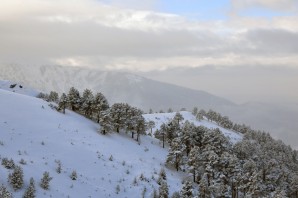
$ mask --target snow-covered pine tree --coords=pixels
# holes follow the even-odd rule
[[[112,122],[109,112],[109,110],[104,110],[106,111],[101,111],[100,114],[99,119],[99,123],[101,127],[100,128],[100,132],[105,135],[105,134],[110,132],[112,128]]]
[[[197,172],[200,166],[201,165],[199,156],[200,152],[200,150],[198,146],[194,146],[191,150],[189,155],[188,158],[188,162],[187,162],[189,167],[189,171],[193,174],[193,182],[196,182]]]
[[[54,102],[57,103],[59,99],[59,96],[57,92],[53,91],[51,91],[48,97],[48,99],[50,102]]]
[[[81,107],[81,111],[87,118],[91,118],[92,112],[92,108],[94,101],[94,97],[92,91],[89,89],[85,89],[83,93],[83,95],[81,99],[82,104]]]
[[[79,91],[76,88],[72,87],[71,87],[68,93],[67,98],[67,104],[69,108],[73,111],[78,111],[80,106],[81,106],[81,100]]]
[[[190,181],[186,181],[184,182],[180,195],[181,193],[181,198],[192,198],[193,196],[193,187],[191,182]]]
[[[138,142],[141,134],[145,134],[146,129],[145,120],[143,116],[141,115],[139,116],[138,116],[136,121],[136,125],[135,129],[136,128],[137,136],[137,140]]]
[[[120,133],[120,129],[124,128],[126,125],[127,113],[129,105],[124,103],[116,103],[112,105],[110,109],[110,116],[112,120],[112,124],[116,132]]]
[[[102,111],[107,111],[105,110],[109,109],[109,104],[106,98],[101,92],[95,94],[93,103],[92,108],[92,112],[93,116],[97,121],[99,123],[100,116]]]
[[[0,197],[3,198],[12,198],[12,193],[9,192],[6,187],[2,184],[0,187]]]
[[[195,129],[195,125],[194,124],[189,122],[190,121],[187,121],[183,124],[180,134],[178,134],[181,138],[182,143],[186,146],[185,147],[186,156],[188,156],[190,151],[194,144],[193,145],[193,141],[192,137],[195,130],[193,129]]]
[[[30,178],[30,182],[29,186],[26,190],[23,196],[23,198],[35,198],[35,192],[36,192],[34,179],[32,178]]]
[[[174,138],[170,145],[170,149],[168,154],[167,157],[166,163],[170,165],[174,165],[175,168],[178,172],[180,165],[180,164],[183,154],[185,147],[182,143],[180,138],[178,137],[176,138]]]
[[[44,189],[44,190],[48,190],[49,188],[49,184],[52,179],[52,177],[50,177],[49,172],[45,171],[43,174],[43,176],[40,182],[40,187]]]
[[[168,186],[166,180],[162,182],[159,188],[159,198],[169,198],[169,191]]]
[[[64,114],[65,114],[65,110],[67,106],[67,101],[68,101],[67,97],[65,93],[63,93],[60,98],[59,101],[58,106],[60,111],[61,109]]]
[[[192,111],[192,115],[196,116],[198,113],[198,107],[194,107]]]
[[[183,119],[184,121],[184,119],[181,113],[179,112],[177,112],[174,117],[173,120],[173,121],[178,123],[178,126]]]
[[[151,120],[148,122],[148,127],[150,128],[150,132],[152,135],[152,130],[155,126],[155,122]]]
[[[17,190],[22,188],[24,183],[24,177],[22,168],[19,166],[15,166],[15,167],[12,173],[10,173],[8,177],[8,181],[12,186],[14,190]]]

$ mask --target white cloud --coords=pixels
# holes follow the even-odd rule
[[[234,11],[237,11],[246,9],[254,7],[259,7],[267,9],[278,10],[276,11],[290,12],[297,11],[298,7],[298,2],[294,0],[232,0],[232,4]]]
[[[221,20],[211,21],[189,20],[183,17],[173,14],[127,9],[104,4],[98,1],[88,0],[65,0],[61,1],[37,0],[27,0],[25,4],[22,0],[9,0],[2,4],[0,15],[1,26],[0,37],[0,60],[8,62],[46,64],[50,63],[76,66],[80,65],[113,69],[149,70],[172,67],[194,67],[208,65],[215,65],[224,66],[253,64],[267,65],[271,64],[292,65],[298,65],[297,51],[298,25],[298,16],[284,17],[276,17],[271,20],[259,18],[232,18],[225,21]]]

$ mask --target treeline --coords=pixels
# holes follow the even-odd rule
[[[95,121],[100,124],[100,133],[105,134],[114,131],[118,132],[118,133],[122,130],[126,132],[130,132],[132,138],[136,138],[137,141],[139,141],[140,134],[145,134],[146,126],[145,120],[142,115],[143,113],[139,108],[133,107],[126,103],[116,103],[110,106],[105,96],[100,92],[95,94],[89,89],[85,89],[82,94],[75,88],[71,87],[68,93],[64,93],[59,97],[57,92],[51,91],[50,94],[44,94],[40,93],[38,97],[43,99],[49,102],[54,102],[58,104],[57,110],[61,112],[65,113],[65,109],[71,110],[85,116],[86,118],[91,119]]]
[[[243,140],[233,145],[228,140],[218,129],[211,129],[201,126],[197,126],[187,121],[182,124],[183,117],[178,112],[171,121],[162,125],[155,135],[157,138],[169,144],[169,151],[166,162],[169,167],[173,167],[178,171],[188,172],[193,184],[192,194],[188,197],[230,197],[234,198],[239,197],[298,197],[298,166],[297,151],[293,150],[290,146],[286,146],[282,141],[275,140],[267,133],[250,129],[245,132]],[[194,193],[196,188],[198,188],[198,194]]]
[[[204,119],[205,118],[209,121],[215,122],[215,123],[224,128],[236,131],[244,134],[245,133],[251,130],[251,128],[250,127],[245,125],[246,124],[240,124],[234,123],[230,120],[228,116],[224,116],[219,113],[214,111],[215,110],[209,109],[206,113],[206,111],[202,109],[200,110],[199,111],[197,107],[194,107],[192,111],[192,113],[199,121]]]

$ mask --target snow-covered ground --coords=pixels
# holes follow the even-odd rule
[[[7,81],[1,81],[0,86],[6,90],[0,89],[0,158],[11,158],[24,169],[25,184],[22,190],[14,191],[7,181],[8,174],[12,171],[0,166],[0,184],[4,184],[15,197],[21,197],[29,183],[30,176],[35,179],[38,197],[126,197],[131,198],[140,197],[146,187],[145,197],[150,197],[154,189],[158,190],[157,178],[161,167],[166,169],[170,194],[181,189],[181,180],[188,176],[184,173],[168,170],[164,165],[168,150],[161,148],[159,140],[149,136],[141,136],[141,145],[130,138],[130,135],[113,133],[104,136],[98,133],[99,125],[73,112],[67,110],[65,115],[52,109],[47,102],[32,96],[35,91],[30,89],[18,88],[18,83],[14,89],[9,88],[11,83]],[[185,120],[210,128],[219,128],[233,143],[241,140],[242,136],[237,133],[227,130],[205,120],[198,122],[191,113],[186,111],[181,113]],[[175,113],[162,113],[158,114],[144,114],[146,121],[153,120],[157,126],[152,130],[159,129],[161,124],[167,122],[174,117]],[[44,171],[48,171],[53,179],[50,183],[50,187],[48,191],[41,189],[38,185]],[[74,181],[68,176],[75,170],[78,175],[78,179]],[[62,171],[59,175],[56,171],[58,159],[62,164]],[[19,162],[23,158],[28,164],[22,166]],[[141,174],[145,176],[145,181],[140,179]],[[120,192],[115,191],[119,184]],[[136,177],[138,183],[133,183]]]
[[[197,127],[201,125],[211,129],[219,128],[226,137],[233,143],[235,143],[241,140],[243,135],[239,133],[229,130],[226,129],[217,125],[216,123],[210,122],[204,119],[205,120],[198,121],[194,115],[190,112],[186,111],[182,111],[180,112],[184,119],[181,123],[183,124],[186,120],[187,121],[194,123]],[[149,114],[145,114],[144,117],[147,122],[151,121],[155,121],[155,126],[152,130],[153,132],[160,128],[160,126],[164,123],[166,123],[173,119],[176,113],[177,112],[174,112],[170,113],[163,113]]]
[[[6,80],[0,80],[0,89],[6,90],[21,94],[32,96],[37,96],[39,92],[33,89],[18,83],[16,83]]]
[[[12,171],[5,169],[1,164],[0,169],[0,183],[4,184],[15,197],[21,197],[29,183],[30,176],[35,179],[37,190],[37,197],[76,197],[80,198],[87,197],[126,197],[130,198],[137,197],[141,197],[142,191],[146,187],[145,197],[150,197],[154,188],[158,189],[158,185],[153,179],[157,180],[159,171],[164,165],[167,153],[167,150],[160,147],[157,140],[149,136],[142,136],[140,145],[129,137],[129,135],[113,133],[105,136],[97,133],[99,125],[77,114],[67,110],[65,115],[49,108],[48,103],[40,99],[3,90],[0,89],[0,152],[1,158],[6,157],[11,158],[24,169],[25,185],[22,190],[14,192],[7,180],[8,174]],[[181,180],[185,175],[166,169],[170,193],[181,190]],[[50,176],[54,178],[50,183],[50,190],[46,191],[41,189],[38,184],[42,176],[44,171],[50,171]],[[60,160],[62,164],[62,174],[57,174],[56,169],[57,165],[56,160]],[[75,181],[71,180],[69,176],[74,169],[77,173],[79,178]],[[149,181],[141,181],[139,178],[142,173]],[[18,163],[23,158],[27,163],[25,166]],[[116,188],[119,184],[120,191],[117,195]],[[137,184],[133,184],[134,178],[137,178]],[[113,159],[110,160],[111,155]]]

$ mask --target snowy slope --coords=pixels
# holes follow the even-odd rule
[[[196,126],[200,126],[201,125],[211,129],[219,128],[222,133],[233,143],[235,143],[242,140],[242,134],[229,130],[228,130],[217,125],[216,123],[210,122],[206,120],[199,121],[195,118],[196,117],[190,113],[192,112],[182,111],[180,112],[184,119],[181,123],[183,123],[186,121],[193,122]],[[145,114],[144,117],[147,122],[150,121],[154,121],[155,123],[155,127],[151,130],[155,131],[156,129],[160,129],[160,126],[164,123],[166,123],[173,119],[176,113],[177,112],[174,112],[170,113],[163,113],[149,114]]]
[[[87,197],[140,197],[145,186],[146,188],[145,198],[150,196],[154,188],[158,189],[158,185],[153,178],[157,179],[160,168],[164,166],[164,162],[167,154],[167,150],[160,147],[158,141],[149,136],[141,137],[141,143],[140,145],[125,134],[119,134],[114,133],[105,136],[97,133],[99,126],[95,123],[67,110],[65,115],[51,109],[45,101],[35,98],[3,90],[0,89],[0,152],[1,158],[5,157],[12,158],[20,166],[19,162],[22,158],[28,163],[25,165],[21,165],[24,171],[25,181],[25,185],[22,190],[14,192],[14,197],[21,197],[29,183],[30,176],[35,179],[37,191],[37,197],[76,197],[80,198]],[[186,176],[166,169],[167,173],[167,181],[170,188],[170,194],[181,189],[181,179]],[[50,190],[46,191],[41,189],[38,184],[44,171],[49,171],[53,179],[50,183]],[[0,182],[8,187],[9,191],[13,192],[11,187],[7,182],[7,177],[11,170],[7,170],[1,164],[0,169]],[[57,165],[55,160],[60,160],[62,164],[62,174],[57,174],[56,169]],[[79,178],[75,181],[71,180],[69,176],[73,170],[76,170]],[[142,173],[149,181],[140,181],[139,177]],[[120,189],[119,195],[116,192],[116,186],[119,185]],[[137,178],[137,184],[133,184],[134,178]],[[109,160],[112,154],[113,160]]]
[[[36,96],[40,93],[33,89],[18,83],[16,83],[6,80],[0,80],[0,89],[1,89],[14,92],[17,93],[30,96]]]

